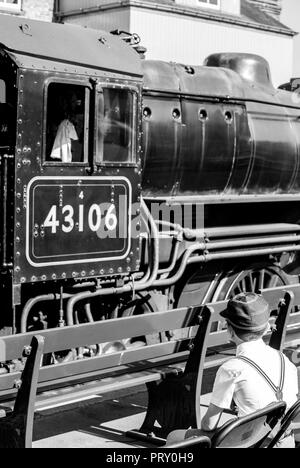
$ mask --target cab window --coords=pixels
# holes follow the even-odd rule
[[[49,84],[47,91],[46,130],[46,162],[70,164],[87,163],[88,159],[88,127],[89,105],[89,89],[84,86],[53,82]]]
[[[8,102],[7,95],[7,90],[6,81],[0,78],[0,149],[4,150],[8,150],[8,149],[12,144],[14,131],[13,130],[13,118],[14,110],[12,104]]]
[[[134,161],[135,129],[135,118],[137,102],[136,94],[132,91],[127,89],[105,88],[98,94],[97,136],[96,157],[96,163],[130,163]]]
[[[5,104],[6,102],[6,84],[4,80],[2,79],[0,79],[0,104]]]

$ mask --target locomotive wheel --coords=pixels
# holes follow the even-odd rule
[[[270,266],[258,265],[250,269],[239,272],[230,272],[221,279],[212,297],[212,302],[227,300],[242,292],[257,292],[264,289],[283,286],[291,283],[288,276],[284,273],[280,267],[274,265]]]
[[[205,272],[200,271],[193,274],[185,284],[176,302],[176,307],[196,306],[207,303],[227,300],[242,292],[257,292],[261,289],[269,288],[291,284],[290,277],[284,273],[280,267],[275,265],[257,264],[248,269],[240,271],[234,270],[221,273],[217,273],[213,271],[213,267],[211,267]],[[180,331],[180,337],[182,338],[189,335]]]
[[[278,287],[290,284],[291,282],[288,276],[284,273],[280,267],[274,265],[270,266],[262,265],[253,266],[251,269],[238,272],[230,272],[220,280],[212,298],[212,302],[216,302],[230,299],[243,292],[252,292],[257,293],[263,289]],[[218,329],[221,325],[220,323],[217,327]]]
[[[158,312],[159,310],[159,306],[155,300],[155,296],[150,293],[137,293],[136,299],[132,305],[126,306],[126,309],[122,311],[120,315],[123,317],[135,316],[140,315]],[[161,343],[164,340],[161,334],[153,334],[126,340],[124,344],[126,348],[139,347]]]

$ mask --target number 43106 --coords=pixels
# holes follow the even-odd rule
[[[77,223],[74,219],[75,215],[75,210],[71,205],[67,205],[61,208],[61,212],[63,219],[62,221],[59,220],[58,211],[58,207],[55,205],[52,206],[43,224],[44,228],[50,228],[52,234],[56,234],[58,229],[60,229],[65,233],[69,233],[73,231],[76,223],[79,232],[84,232],[86,227],[86,222],[88,228],[93,232],[99,231],[102,226],[103,221],[104,223],[104,228],[110,231],[114,231],[117,227],[118,223],[115,205],[110,205],[105,215],[102,212],[100,205],[94,204],[88,209],[81,203],[78,207],[78,217],[76,213]]]

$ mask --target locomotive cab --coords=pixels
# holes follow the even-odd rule
[[[15,120],[16,104],[15,79],[8,74],[5,69],[5,65],[8,68],[7,64],[0,64],[0,75],[0,155],[12,152],[15,145],[15,134],[16,124]]]
[[[108,277],[111,285],[140,270],[140,246],[139,233],[132,232],[132,223],[140,224],[141,168],[141,119],[139,113],[142,92],[142,73],[139,56],[120,39],[106,33],[73,26],[68,27],[60,25],[0,16],[1,53],[0,64],[0,146],[1,168],[1,266],[3,286],[9,297],[8,314],[18,330],[20,319],[15,317],[29,299],[37,293],[32,290],[37,282],[40,286],[40,294],[55,290],[63,297],[63,288],[69,288],[92,279],[95,285]]]

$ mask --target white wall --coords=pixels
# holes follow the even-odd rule
[[[300,0],[282,0],[282,10],[281,21],[285,24],[293,29],[299,33],[300,31]],[[293,77],[300,77],[300,33],[294,39],[294,60]]]
[[[221,11],[227,14],[235,15],[239,15],[240,13],[241,7],[240,2],[241,4],[241,0],[219,0],[219,6],[217,7],[213,5],[206,5],[205,2],[202,2],[198,0],[175,0],[176,5],[177,4],[182,5],[189,7],[198,8],[196,7],[205,8],[210,9],[217,10]]]
[[[202,64],[205,58],[212,53],[221,52],[245,52],[258,54],[264,56],[270,63],[274,85],[277,86],[288,81],[292,75],[293,53],[293,41],[291,37],[236,26],[213,22],[202,19],[168,13],[151,11],[135,8],[131,8],[131,32],[137,33],[141,36],[143,45],[148,48],[147,58],[173,61],[196,65]]]
[[[105,12],[87,14],[79,16],[71,16],[65,19],[64,21],[69,24],[78,24],[82,26],[86,26],[95,29],[104,30],[109,32],[113,30],[118,29],[128,32],[132,32],[130,24],[130,15],[129,8],[122,8],[121,10],[103,11]]]
[[[241,9],[241,0],[221,0],[221,10],[225,13],[235,15],[240,15]]]
[[[85,15],[68,17],[65,21],[69,23],[75,23],[94,28],[110,31],[118,28],[127,31],[139,34],[142,40],[142,45],[148,49],[147,58],[179,62],[196,65],[202,64],[205,58],[212,53],[221,52],[247,52],[261,55],[269,61],[274,85],[278,86],[290,80],[291,76],[300,76],[300,49],[298,56],[299,71],[293,70],[293,38],[291,37],[233,25],[210,21],[200,18],[159,11],[130,7],[123,8]],[[300,0],[282,0],[286,2],[298,2],[300,8]],[[65,5],[70,4],[71,0],[65,0]],[[93,4],[100,1],[93,0]]]
[[[115,2],[112,0],[60,0],[60,8],[62,12],[70,11],[75,10],[82,8],[87,8],[96,7],[100,5],[104,5],[109,3],[113,4]],[[225,12],[229,14],[238,15],[240,14],[240,4],[241,0],[220,0],[220,9]],[[175,4],[176,3],[183,5],[194,7],[204,7],[205,9],[205,4],[204,4],[198,0],[175,0]],[[152,1],[155,3],[155,0]]]
[[[112,0],[60,0],[60,10],[63,12],[77,10],[81,8],[87,8],[96,7],[100,5],[108,3],[112,3]]]

